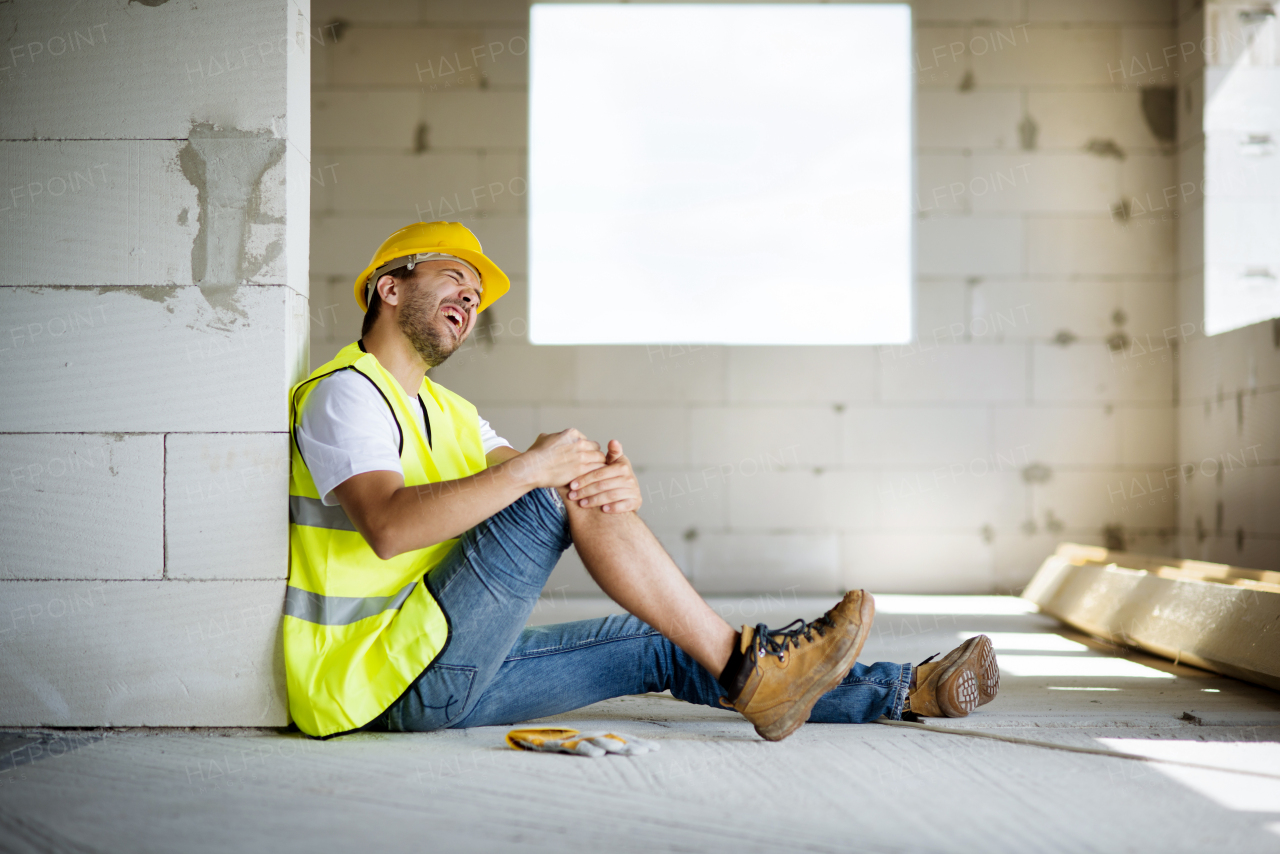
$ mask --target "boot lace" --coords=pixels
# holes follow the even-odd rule
[[[828,616],[824,616],[810,622],[798,619],[780,629],[770,631],[764,623],[757,624],[754,636],[754,645],[758,659],[766,655],[772,655],[783,661],[788,647],[799,648],[801,638],[808,642],[812,642],[814,632],[821,638],[827,629],[834,628],[834,623]]]

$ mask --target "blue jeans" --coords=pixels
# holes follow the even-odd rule
[[[630,615],[525,628],[527,620],[551,571],[571,541],[566,512],[556,491],[538,488],[465,533],[447,557],[427,574],[426,583],[449,619],[450,635],[446,646],[415,683],[368,728],[398,731],[430,731],[444,728],[502,725],[563,713],[613,697],[670,690],[677,699],[723,709],[718,701],[725,693],[714,675],[644,622]],[[872,665],[856,664],[841,684],[818,700],[808,721],[822,723],[861,723],[885,716],[900,719],[911,675],[910,664],[879,663]]]

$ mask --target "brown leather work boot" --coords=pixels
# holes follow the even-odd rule
[[[990,639],[983,634],[969,639],[937,662],[926,661],[916,667],[913,676],[913,686],[909,691],[906,711],[918,716],[941,717],[965,717],[977,707],[993,700],[999,688],[999,668]]]
[[[802,725],[821,696],[838,685],[849,672],[866,641],[874,615],[874,601],[869,593],[860,590],[847,593],[842,601],[820,618],[808,623],[798,620],[780,630],[770,631],[762,622],[754,629],[743,625],[740,650],[745,657],[742,686],[732,707],[753,723],[758,734],[768,741],[781,741]]]

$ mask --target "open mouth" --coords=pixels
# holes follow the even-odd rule
[[[466,314],[455,306],[447,305],[441,308],[441,312],[445,318],[451,325],[456,333],[460,333],[465,327],[467,320]]]

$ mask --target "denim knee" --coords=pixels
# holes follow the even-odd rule
[[[539,490],[547,494],[557,509],[560,516],[567,527],[568,517],[568,512],[557,489],[549,487]]]
[[[567,517],[554,490],[535,489],[461,535],[457,555],[447,558],[432,571],[432,584],[438,599],[463,567],[470,566],[480,575],[489,577],[520,599],[536,598],[564,551],[572,544]]]
[[[539,488],[528,492],[502,510],[477,525],[470,532],[480,538],[491,530],[500,533],[507,531],[517,535],[534,538],[540,545],[564,551],[571,543],[567,511],[557,491],[552,488]]]
[[[509,510],[518,509],[520,518],[535,522],[560,543],[561,551],[571,544],[568,512],[556,488],[546,487],[531,490],[495,517],[500,516]]]

